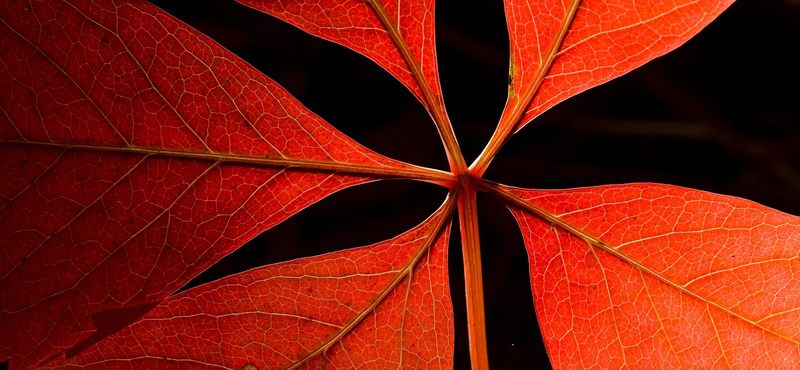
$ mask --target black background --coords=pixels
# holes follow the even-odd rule
[[[634,182],[661,182],[747,198],[791,214],[800,214],[800,65],[793,53],[800,54],[800,0],[740,0],[701,33],[679,49],[613,81],[573,97],[542,115],[517,135],[501,151],[484,177],[510,185],[532,188],[562,188]],[[229,1],[164,1],[156,4],[211,37],[285,87],[306,106],[352,138],[385,156],[424,166],[447,170],[444,152],[432,121],[417,100],[387,73],[366,58],[340,46],[315,38],[271,17]],[[383,181],[340,191],[267,231],[195,279],[192,286],[261,265],[374,243],[396,236],[421,222],[442,203],[447,189],[413,181]],[[477,156],[493,131],[505,101],[508,59],[508,40],[501,0],[474,2],[439,0],[436,9],[437,51],[446,106],[468,164]],[[479,202],[490,366],[495,369],[545,368],[549,366],[536,322],[527,271],[527,258],[517,224],[502,204],[482,193]],[[459,234],[454,226],[450,254],[451,287],[456,327],[455,369],[469,369]]]

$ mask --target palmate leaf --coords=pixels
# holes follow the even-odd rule
[[[704,291],[641,256],[670,259],[669,251],[629,250],[634,231],[659,239],[665,230],[644,222],[654,214],[669,222],[661,207],[640,207],[642,201],[656,204],[665,197],[637,197],[630,189],[667,193],[672,198],[728,205],[720,210],[684,206],[687,217],[703,219],[679,243],[689,254],[718,252],[745,245],[754,252],[771,247],[789,256],[797,245],[784,231],[772,245],[767,238],[739,243],[708,243],[705,238],[719,238],[719,220],[702,216],[743,213],[746,226],[764,221],[782,231],[796,219],[742,200],[663,185],[627,185],[569,191],[527,191],[498,185],[480,178],[501,146],[531,119],[559,101],[619,75],[682,44],[728,6],[730,1],[505,1],[513,50],[509,100],[494,137],[468,173],[442,103],[433,40],[433,2],[338,1],[240,1],[324,38],[352,48],[377,62],[410,90],[434,118],[450,162],[450,173],[419,168],[381,157],[350,140],[309,112],[277,85],[205,37],[144,2],[12,2],[3,9],[2,62],[9,65],[2,81],[10,88],[1,96],[3,195],[8,200],[0,211],[0,234],[6,251],[0,331],[12,341],[0,344],[1,357],[11,356],[11,367],[29,368],[48,361],[48,367],[181,368],[452,368],[452,326],[444,249],[454,206],[458,204],[466,268],[470,339],[474,369],[487,369],[475,192],[481,189],[509,202],[521,225],[529,248],[534,295],[550,355],[556,368],[751,367],[790,368],[796,365],[797,342],[791,332],[795,273],[778,257],[754,262],[782,279],[753,278],[751,261],[731,265],[733,279],[712,280]],[[386,177],[429,181],[452,189],[446,203],[423,224],[391,240],[367,247],[260,268],[160,300],[252,236],[338,189]],[[542,261],[556,246],[599,258],[600,264],[565,258],[566,278],[554,275]],[[683,315],[699,301],[706,303],[710,323],[730,331],[719,334],[685,323],[699,316]],[[627,221],[621,237],[593,228],[597,209]],[[704,261],[674,258],[673,268],[702,271]],[[608,289],[606,297],[583,289],[585,281],[569,284],[574,275]],[[566,203],[567,211],[536,202],[544,193]],[[668,310],[669,325],[654,326],[653,311]],[[754,297],[773,297],[769,315]],[[654,297],[651,311],[641,299],[642,288]],[[576,313],[563,315],[565,293]],[[584,209],[585,193],[602,198]],[[746,280],[759,286],[736,288],[736,282]],[[605,297],[609,307],[597,306],[597,297]],[[737,299],[718,296],[728,288]],[[707,351],[716,337],[719,351]]]

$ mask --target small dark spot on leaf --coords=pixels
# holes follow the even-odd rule
[[[133,224],[134,222],[134,221],[132,218],[129,223],[129,224]]]
[[[110,43],[109,42],[108,38],[104,37],[102,37],[101,40],[102,43],[106,44]]]
[[[206,235],[206,233],[202,233],[201,236],[202,237],[204,238]]]

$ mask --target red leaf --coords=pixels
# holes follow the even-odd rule
[[[506,10],[513,60],[512,82],[509,87],[516,95],[534,94],[532,99],[522,100],[526,105],[523,117],[516,123],[515,131],[546,110],[569,97],[620,76],[678,47],[695,35],[731,4],[733,0],[705,0],[686,2],[647,0],[552,0],[540,1],[533,7],[525,0],[505,0]],[[516,108],[508,105],[505,110]]]
[[[441,103],[441,93],[436,61],[434,18],[434,0],[429,0],[400,2],[364,0],[328,0],[311,2],[294,0],[273,1],[269,0],[236,0],[245,5],[272,15],[297,27],[311,34],[347,47],[369,58],[389,72],[418,97],[423,103],[427,105],[423,90],[429,88],[436,100],[436,104]],[[413,68],[418,68],[422,72],[421,76],[428,87],[421,87]],[[405,59],[404,53],[407,53],[415,67],[409,66]],[[383,9],[385,13],[373,11],[375,7]]]
[[[422,103],[431,115],[442,139],[451,169],[455,173],[464,172],[467,168],[445,109],[439,82],[434,33],[434,0],[406,1],[391,2],[382,0],[328,0],[316,2],[294,1],[236,0],[241,3],[272,15],[316,36],[341,44],[366,56],[388,71],[409,89]]]
[[[799,363],[800,280],[798,276],[800,247],[800,219],[743,199],[666,185],[650,184],[630,184],[566,190],[544,191],[499,187],[492,188],[511,202],[511,209],[521,228],[529,256],[532,289],[538,318],[551,362],[556,369],[620,368],[643,369],[706,368],[759,369],[789,369]]]
[[[257,369],[388,368],[421,369],[452,369],[453,339],[452,313],[447,276],[447,246],[450,219],[455,203],[451,197],[440,210],[419,226],[395,238],[373,245],[258,268],[189,290],[169,298],[133,325],[98,343],[76,357],[45,366],[59,368],[122,369],[160,368],[175,364],[187,369],[244,369],[249,364]]]
[[[95,329],[90,317],[109,310],[156,303],[244,242],[328,194],[345,187],[387,177],[442,176],[382,157],[350,140],[302,106],[283,89],[214,42],[143,1],[113,2],[5,2],[0,8],[2,50],[14,53],[2,59],[0,102],[0,169],[1,173],[0,238],[4,247],[0,272],[4,300],[1,320],[11,324],[3,333],[13,333],[13,343],[0,343],[0,353],[27,368],[85,340]]]
[[[491,160],[508,138],[537,116],[565,99],[624,74],[661,55],[673,50],[687,41],[725,10],[734,0],[665,1],[651,0],[543,0],[532,3],[527,0],[504,0],[511,47],[511,66],[509,72],[509,96],[497,129],[484,152],[473,165],[473,172],[482,175]]]

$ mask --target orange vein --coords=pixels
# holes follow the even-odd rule
[[[454,207],[461,194],[461,189],[458,187],[450,191],[444,203],[433,217],[437,217],[427,236],[426,240],[422,243],[412,259],[407,262],[405,266],[398,271],[395,277],[380,293],[372,302],[359,313],[352,318],[338,333],[322,343],[316,349],[285,369],[290,370],[296,369],[318,355],[326,353],[331,347],[340,341],[366,318],[394,289],[399,284],[410,275],[417,264],[426,253],[437,237],[444,226],[451,218]]]
[[[492,137],[480,155],[470,167],[470,172],[477,177],[481,177],[497,153],[513,133],[524,113],[538,91],[553,63],[559,56],[558,52],[571,25],[580,4],[582,0],[573,0],[555,37],[548,48],[546,57],[537,70],[532,84],[522,97],[513,93],[513,86],[509,86],[509,96],[506,107],[514,107],[510,110],[506,109]],[[510,69],[513,74],[514,63],[512,58]],[[513,50],[511,56],[513,59]]]
[[[626,262],[641,271],[674,288],[683,293],[721,310],[726,313],[765,331],[790,342],[800,347],[800,341],[794,339],[763,326],[758,322],[747,318],[736,312],[694,292],[635,260],[609,245],[579,228],[574,226],[557,216],[519,197],[500,184],[480,179],[477,184],[479,188],[492,194],[496,197],[539,217],[551,224],[559,227],[588,244],[604,251]]]
[[[391,178],[404,178],[424,181],[448,187],[455,181],[453,175],[443,171],[421,167],[402,168],[321,160],[262,157],[217,152],[211,153],[198,152],[153,148],[131,147],[120,147],[93,145],[43,142],[8,140],[0,143],[49,147],[80,150],[110,152],[128,154],[153,155],[176,158],[215,161],[225,163],[248,164],[257,166],[291,168],[319,171],[347,173],[386,179]]]
[[[380,0],[365,0],[371,7],[386,29],[410,70],[422,93],[424,99],[423,103],[432,116],[436,125],[446,151],[452,173],[462,173],[466,171],[467,167],[448,117],[445,111],[441,100],[435,96],[428,81],[425,77],[419,63],[415,60],[405,39],[401,34],[398,27],[393,21]]]

